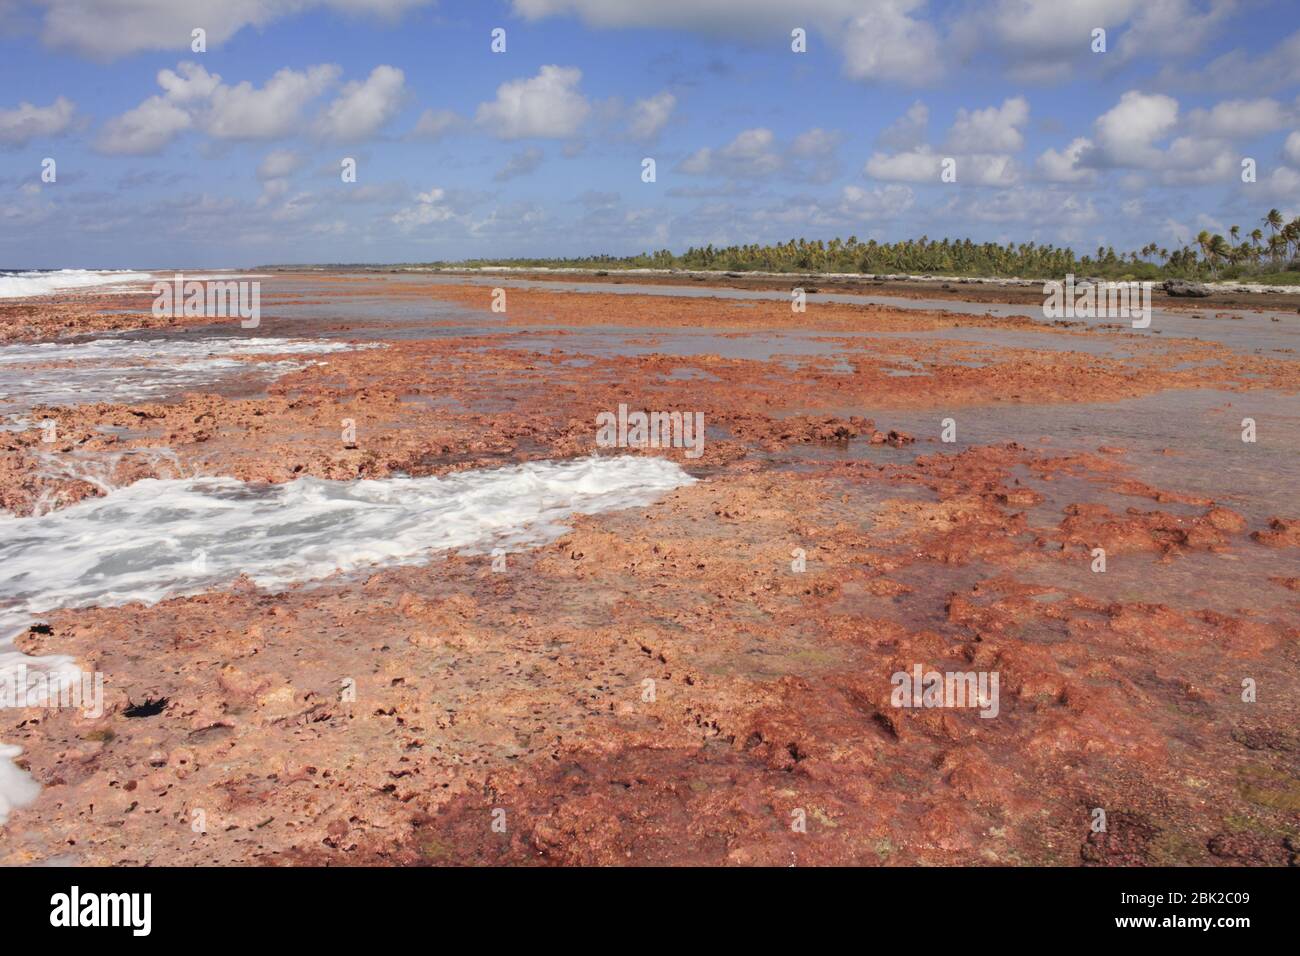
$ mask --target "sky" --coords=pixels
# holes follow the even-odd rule
[[[658,249],[840,237],[891,241],[926,236],[1128,249],[1154,242],[1170,248],[1237,223],[1247,236],[1270,207],[1300,215],[1300,5],[1293,0],[997,0],[981,3],[904,0],[0,0],[0,268],[238,268],[271,263],[430,261],[473,257],[623,255]],[[343,181],[348,159],[355,162],[355,182]]]

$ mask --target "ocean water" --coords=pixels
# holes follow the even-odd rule
[[[0,271],[0,299],[32,297],[68,290],[139,282],[151,278],[151,273],[129,271],[65,269],[61,270],[12,272]]]
[[[70,405],[103,402],[148,401],[209,385],[236,374],[255,373],[268,380],[306,366],[306,361],[284,360],[249,363],[246,357],[295,355],[308,358],[358,348],[376,348],[378,344],[355,346],[345,342],[264,337],[154,337],[114,336],[79,342],[22,343],[0,346],[0,412],[13,415],[39,405]]]
[[[307,477],[281,485],[256,485],[229,478],[145,479],[51,513],[27,517],[0,515],[0,679],[18,665],[51,671],[73,667],[70,657],[28,657],[15,649],[13,641],[40,613],[64,607],[151,602],[221,586],[243,574],[262,587],[277,588],[371,567],[422,562],[449,550],[484,554],[498,547],[511,551],[538,546],[562,535],[571,516],[641,506],[695,480],[673,462],[657,457],[617,456],[476,470],[446,476],[337,482]],[[12,761],[21,749],[0,742],[0,825],[11,810],[33,800],[40,787]]]

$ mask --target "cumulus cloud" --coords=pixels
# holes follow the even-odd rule
[[[268,154],[259,165],[257,172],[258,178],[264,181],[284,178],[303,166],[303,158],[297,153],[291,150],[275,150]]]
[[[405,91],[405,78],[402,70],[388,65],[376,66],[366,81],[354,81],[345,85],[338,96],[325,110],[317,120],[317,131],[323,138],[337,141],[350,142],[365,139],[373,135],[397,114]]]
[[[1208,110],[1197,109],[1190,112],[1188,116],[1189,129],[1198,135],[1228,139],[1251,137],[1285,128],[1294,121],[1294,113],[1276,100],[1269,98],[1224,100]]]
[[[1283,154],[1289,164],[1300,168],[1300,131],[1293,131],[1288,136],[1285,141],[1283,149]]]
[[[926,144],[910,150],[896,153],[873,153],[865,164],[864,171],[869,177],[887,181],[920,182],[938,181],[942,157],[936,153]]]
[[[75,106],[72,101],[60,95],[49,106],[39,107],[27,102],[21,102],[15,109],[0,109],[0,144],[11,146],[22,146],[34,139],[59,135],[70,128],[75,118]]]
[[[939,35],[931,24],[911,15],[925,3],[914,0],[879,0],[872,4],[864,4],[863,15],[852,19],[839,34],[839,43],[844,60],[845,73],[855,80],[892,82],[910,86],[930,85],[942,76],[945,59],[942,55]]]
[[[408,229],[423,225],[449,221],[456,218],[456,214],[447,201],[447,193],[443,188],[435,187],[426,192],[417,194],[415,203],[399,211],[391,216],[391,221],[400,228]]]
[[[1138,57],[1184,57],[1203,48],[1222,21],[1232,13],[1237,0],[1070,0],[998,0],[990,5],[973,8],[954,22],[951,39],[955,51],[963,60],[996,58],[1014,80],[1041,83],[1062,81],[1079,69],[1112,70]],[[1101,57],[1091,51],[1091,34],[1094,27],[1107,30],[1107,52]]]
[[[926,0],[803,0],[795,11],[786,0],[555,0],[513,0],[514,12],[528,19],[574,15],[593,28],[640,28],[689,30],[727,38],[766,42],[798,25],[810,30],[810,44],[822,43],[839,52],[845,74],[855,80],[925,86],[942,78],[946,64],[977,57],[995,60],[1019,80],[1060,80],[1085,63],[1097,69],[1111,69],[1140,55],[1185,56],[1200,50],[1237,6],[1237,0],[1004,0],[987,5],[971,5],[969,14],[935,16]],[[1091,30],[1099,26],[1108,29],[1111,48],[1106,57],[1094,57],[1088,46]]]
[[[1022,95],[1005,100],[1002,106],[970,111],[960,108],[949,132],[947,142],[949,151],[961,153],[1017,153],[1023,146],[1023,136],[1020,129],[1029,121],[1029,104]]]
[[[909,187],[894,185],[868,190],[855,185],[848,185],[843,188],[840,199],[840,211],[854,219],[865,219],[890,218],[901,214],[911,208],[914,202],[914,193]]]
[[[246,81],[233,86],[222,83],[221,77],[192,62],[182,62],[175,71],[166,68],[157,74],[157,82],[164,92],[150,97],[133,109],[109,120],[101,131],[96,147],[102,152],[113,154],[145,154],[158,152],[182,132],[195,127],[218,139],[246,140],[273,139],[292,134],[300,129],[302,109],[332,86],[340,73],[337,65],[314,65],[302,71],[281,68],[261,89]]]
[[[918,142],[928,121],[928,110],[920,103],[913,104],[906,115],[886,130],[881,142],[915,142],[911,147],[896,152],[876,151],[868,158],[863,171],[868,177],[886,181],[917,182],[939,182],[943,158],[954,159],[957,182],[977,185],[1006,186],[1017,180],[1019,171],[1012,154],[1022,149],[1024,141],[1021,129],[1029,120],[1029,105],[1025,97],[1013,97],[998,106],[972,110],[960,108],[946,136],[942,153],[924,141]]]
[[[902,150],[912,149],[925,143],[927,139],[929,116],[929,109],[925,103],[918,100],[909,107],[906,113],[880,133],[877,139],[878,145],[887,149]]]
[[[1282,40],[1273,48],[1263,53],[1241,49],[1232,50],[1193,70],[1183,70],[1167,64],[1158,75],[1158,82],[1167,88],[1183,88],[1193,90],[1208,90],[1220,93],[1239,92],[1254,94],[1293,87],[1300,83],[1300,31],[1296,31]]]
[[[1097,171],[1111,169],[1133,170],[1121,183],[1128,188],[1143,188],[1146,177],[1138,173],[1152,174],[1165,185],[1197,185],[1230,181],[1239,169],[1240,151],[1233,148],[1232,139],[1250,138],[1283,127],[1293,116],[1283,105],[1268,99],[1224,101],[1209,109],[1193,110],[1180,122],[1178,101],[1167,95],[1130,91],[1123,94],[1118,103],[1095,120],[1093,137],[1077,137],[1063,150],[1048,149],[1038,157],[1037,169],[1045,179],[1063,183],[1092,181]],[[1188,135],[1174,135],[1184,130]]]
[[[1081,165],[1082,156],[1092,147],[1092,141],[1085,137],[1077,137],[1064,150],[1047,149],[1038,158],[1036,165],[1040,174],[1049,181],[1067,183],[1087,182],[1095,178],[1095,171]]]
[[[196,26],[206,29],[209,50],[220,45],[246,26],[259,26],[313,8],[326,8],[345,14],[393,18],[412,8],[430,4],[434,0],[224,0],[219,4],[208,0],[42,0],[46,8],[41,32],[43,41],[53,48],[67,49],[93,59],[108,60],[146,50],[190,50],[191,32]]]
[[[655,139],[667,124],[676,106],[676,98],[672,93],[665,91],[650,97],[638,100],[633,106],[628,126],[629,133],[636,139],[646,141]]]
[[[786,147],[779,144],[773,131],[763,126],[742,131],[721,148],[704,147],[689,155],[677,165],[678,170],[689,175],[714,175],[734,179],[755,179],[782,172],[794,177],[816,181],[826,181],[834,171],[834,154],[842,139],[842,133],[815,127],[800,134]]]
[[[1094,123],[1096,152],[1089,154],[1089,160],[1096,165],[1150,168],[1159,165],[1161,153],[1155,144],[1168,136],[1177,124],[1179,106],[1177,100],[1162,94],[1148,94],[1137,91],[1130,91],[1123,94],[1118,104],[1098,118]]]
[[[287,135],[298,130],[301,110],[335,83],[341,70],[334,65],[316,65],[301,71],[285,68],[277,71],[260,90],[246,80],[234,86],[218,85],[211,94],[209,111],[203,127],[214,137],[224,139],[268,139]]]
[[[819,158],[831,155],[843,140],[843,134],[838,131],[828,130],[819,127],[810,129],[798,135],[791,145],[790,151],[792,155],[804,158]]]
[[[499,86],[495,100],[480,104],[475,119],[480,125],[502,139],[539,138],[565,139],[575,135],[592,110],[590,104],[577,88],[583,74],[578,68],[544,65],[535,77],[505,82]]]
[[[1272,200],[1290,203],[1295,203],[1296,197],[1300,195],[1300,172],[1285,166],[1279,166],[1271,171],[1269,175],[1260,181],[1265,196]]]
[[[840,52],[845,74],[856,80],[925,84],[942,74],[941,38],[935,28],[924,19],[925,0],[803,0],[795,11],[788,0],[658,0],[650,4],[640,0],[513,0],[514,12],[528,19],[573,15],[595,28],[665,28],[695,31],[723,37],[767,41],[774,35],[788,36],[793,26],[802,24]]]
[[[418,138],[433,139],[439,139],[464,125],[465,121],[462,117],[450,110],[438,110],[426,109],[421,115],[412,131],[411,135]]]
[[[767,175],[781,169],[782,159],[775,149],[775,137],[772,131],[766,128],[753,128],[741,132],[727,145],[716,150],[707,147],[700,149],[683,160],[679,167],[681,171],[690,174],[717,174],[740,177],[751,177]]]
[[[111,119],[104,125],[95,145],[102,153],[124,155],[139,155],[157,153],[179,133],[190,128],[193,122],[190,113],[163,97],[155,95],[147,99],[138,106],[119,116]]]

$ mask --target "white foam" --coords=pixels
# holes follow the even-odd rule
[[[595,457],[565,462],[535,462],[498,469],[469,471],[443,477],[395,478],[341,482],[306,477],[285,484],[249,484],[233,478],[147,479],[39,516],[0,515],[0,607],[36,613],[62,607],[157,601],[172,595],[198,592],[243,574],[263,587],[281,587],[371,565],[418,562],[443,549],[483,552],[497,546],[512,549],[534,546],[562,535],[568,516],[644,505],[663,493],[694,481],[678,465],[661,457]]]
[[[64,269],[55,271],[0,273],[0,298],[34,297],[74,289],[141,281],[151,278],[150,273],[128,271]]]
[[[40,792],[40,785],[27,773],[13,763],[13,759],[22,754],[22,749],[14,745],[0,743],[0,825],[7,823],[9,814],[12,810],[26,805],[33,801]]]
[[[68,672],[75,670],[75,663],[71,657],[59,655],[41,657],[25,655],[14,648],[13,639],[30,625],[30,618],[22,612],[0,610],[0,675],[21,664],[31,670],[63,671]],[[28,773],[17,766],[13,760],[22,753],[22,748],[0,741],[0,826],[6,825],[11,811],[33,802],[42,788]]]
[[[12,413],[40,405],[66,405],[99,402],[127,402],[147,400],[213,383],[233,374],[254,371],[272,378],[306,367],[307,362],[288,360],[252,364],[239,358],[260,355],[294,355],[311,356],[379,346],[320,340],[298,340],[272,337],[230,338],[217,337],[152,339],[116,337],[79,342],[22,343],[0,346],[0,411]]]
[[[497,547],[514,551],[559,538],[570,516],[646,505],[668,491],[695,482],[681,467],[663,458],[624,456],[535,463],[435,477],[336,482],[307,477],[282,485],[255,485],[232,478],[145,479],[55,512],[29,517],[0,516],[0,670],[18,663],[52,670],[73,665],[66,656],[28,657],[13,649],[12,638],[32,623],[33,616],[56,608],[146,602],[206,590],[244,575],[262,587],[274,588],[374,566],[417,563],[450,549],[482,554]],[[40,787],[11,761],[22,749],[0,742],[0,826],[10,810],[33,800]]]

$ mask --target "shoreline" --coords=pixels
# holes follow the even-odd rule
[[[941,310],[818,302],[796,316],[785,302],[511,289],[505,315],[490,312],[490,288],[370,275],[324,276],[303,288],[298,274],[266,281],[263,327],[231,335],[300,338],[329,334],[384,347],[337,350],[263,381],[258,364],[292,356],[247,356],[248,373],[143,399],[32,407],[28,417],[54,421],[58,440],[45,444],[37,426],[0,434],[0,502],[18,514],[140,501],[140,479],[227,476],[199,505],[206,509],[324,490],[387,489],[427,477],[479,482],[494,468],[605,455],[663,457],[696,479],[639,506],[566,518],[557,537],[504,555],[438,549],[412,563],[377,561],[317,579],[261,585],[234,572],[191,595],[47,611],[16,642],[28,656],[66,655],[105,680],[102,717],[63,708],[0,709],[0,741],[24,748],[17,761],[44,789],[0,830],[0,864],[72,860],[105,865],[803,864],[1282,865],[1295,861],[1299,676],[1289,663],[1300,634],[1300,517],[1294,511],[1296,433],[1289,427],[1300,365],[1278,348],[1258,355],[1249,341],[1270,323],[1234,324],[1246,342],[1217,342]],[[999,674],[997,717],[967,708],[897,708],[890,678],[916,669]],[[601,449],[598,421],[619,406],[703,415],[704,448]],[[117,297],[34,306],[35,316],[98,325]],[[1268,693],[1249,709],[1238,701],[1242,675],[1265,675]],[[329,542],[354,559],[372,546],[340,526]],[[1111,835],[1090,832],[1086,808],[1103,805],[1116,823]],[[1242,445],[1239,421],[1259,419],[1259,445]],[[297,526],[268,512],[259,534]],[[169,339],[211,334],[182,324]]]

